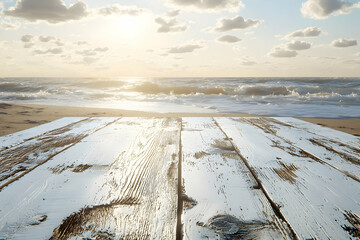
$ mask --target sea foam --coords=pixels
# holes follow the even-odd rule
[[[0,81],[0,101],[46,104],[54,105],[100,107],[138,110],[156,112],[222,112],[259,114],[275,116],[337,117],[360,117],[360,78],[354,78],[117,78],[3,78]]]

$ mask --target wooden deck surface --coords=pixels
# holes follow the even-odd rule
[[[360,239],[360,138],[341,132],[292,118],[190,118],[65,118],[30,129],[9,135],[0,137],[0,239],[196,239]]]

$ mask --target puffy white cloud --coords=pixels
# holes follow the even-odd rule
[[[38,36],[28,35],[24,35],[23,37],[22,35],[21,41],[25,43],[24,46],[24,48],[30,48],[34,46],[35,44],[44,43],[50,43],[55,45],[59,47],[65,45],[65,43],[61,40],[53,36]],[[35,40],[37,39],[38,41]]]
[[[120,15],[124,15],[137,16],[146,11],[145,9],[137,7],[138,6],[123,6],[119,4],[115,4],[101,8],[98,9],[98,13],[101,15],[106,16],[115,14]]]
[[[22,18],[32,22],[40,20],[46,21],[50,23],[55,23],[64,22],[72,20],[78,20],[87,16],[88,15],[86,3],[79,1],[67,7],[62,0],[18,0],[15,6],[3,11],[4,15],[13,17]]]
[[[244,56],[242,59],[241,64],[245,66],[252,66],[256,64],[258,63],[254,61],[250,59],[249,60],[249,56]]]
[[[274,47],[269,54],[270,56],[278,58],[288,58],[295,57],[297,56],[297,52],[292,50],[289,50],[285,48],[279,47]]]
[[[75,43],[75,44],[79,46],[83,45],[87,45],[90,44],[86,41],[79,41]]]
[[[21,37],[21,41],[23,42],[27,42],[25,43],[30,42],[34,39],[34,36],[32,35],[24,35]]]
[[[86,64],[91,64],[96,62],[100,59],[99,58],[89,57],[84,57],[83,59],[83,63]]]
[[[3,21],[0,20],[0,28],[7,29],[5,30],[17,29],[19,26],[15,24],[9,22]]]
[[[63,50],[62,48],[49,48],[51,49],[43,50],[35,50],[34,49],[33,54],[37,55],[50,54],[60,54],[64,51]]]
[[[97,54],[94,50],[93,52],[93,49],[84,49],[86,50],[82,50],[76,51],[76,54],[84,56],[95,56]]]
[[[98,48],[91,49],[87,49],[76,51],[76,54],[86,57],[94,56],[98,54],[98,53],[105,52],[106,52],[110,49],[107,47],[96,47]]]
[[[95,48],[94,51],[99,52],[106,52],[110,49],[107,47],[97,47],[99,48]]]
[[[24,48],[31,48],[36,44],[29,42],[24,44]]]
[[[241,41],[241,39],[235,36],[231,35],[226,35],[222,36],[218,38],[217,37],[217,41],[221,42],[230,43],[235,43]]]
[[[340,0],[308,0],[302,4],[302,6],[301,11],[304,16],[315,19],[325,19],[329,17],[330,16],[343,14],[347,14],[351,12],[351,9],[360,7],[360,3],[354,3],[346,1]]]
[[[169,3],[176,6],[187,9],[191,9],[201,11],[220,11],[225,10],[234,12],[238,10],[240,6],[241,7],[244,6],[240,0],[168,0]]]
[[[183,53],[189,53],[194,51],[194,50],[203,48],[203,46],[199,44],[185,44],[185,45],[173,47],[168,50],[168,53],[172,53],[176,54]]]
[[[287,35],[286,38],[294,38],[301,37],[306,38],[311,37],[315,37],[319,36],[322,32],[322,31],[320,28],[316,27],[307,27],[309,28],[301,29],[297,30]]]
[[[52,40],[55,40],[55,37],[49,36],[39,36],[39,41],[42,42],[48,42]]]
[[[290,50],[298,51],[296,50],[303,50],[310,49],[311,45],[310,43],[302,41],[293,41],[289,43],[288,42],[287,47]]]
[[[58,38],[55,42],[54,40],[54,44],[56,44],[58,46],[63,46],[66,44],[63,42],[59,39]]]
[[[280,58],[287,58],[296,57],[298,54],[297,50],[298,51],[309,49],[311,48],[311,43],[306,42],[302,41],[291,41],[291,42],[277,46],[273,47],[268,55],[273,57]]]
[[[161,33],[176,32],[181,32],[185,31],[188,27],[188,26],[184,24],[180,24],[175,18],[166,19],[161,17],[159,17],[155,19],[155,22],[160,25],[160,26],[157,31],[157,32]]]
[[[230,18],[231,19],[222,18],[217,21],[217,25],[212,29],[212,31],[219,32],[224,32],[239,29],[245,29],[247,28],[254,27],[260,24],[261,20],[245,19],[240,16],[236,16],[238,17]]]
[[[180,11],[179,8],[178,10],[175,10],[169,11],[165,14],[170,17],[175,17],[179,15]]]
[[[357,40],[353,39],[346,39],[340,38],[342,39],[339,39],[332,41],[331,46],[335,47],[342,48],[354,46],[358,45],[357,44]]]

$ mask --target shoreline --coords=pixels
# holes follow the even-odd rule
[[[147,112],[131,110],[127,110],[103,108],[77,107],[30,104],[22,104],[6,103],[0,102],[0,136],[2,136],[30,128],[64,117],[105,117],[109,116],[114,117],[118,116],[119,117],[243,117],[260,116],[258,115],[239,113],[163,113]],[[356,136],[360,136],[360,118],[335,119],[329,118],[310,118],[296,117],[299,119],[316,124],[342,131]]]

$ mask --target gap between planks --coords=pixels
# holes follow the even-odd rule
[[[183,160],[182,151],[182,137],[181,139],[183,127],[182,126],[182,118],[180,118],[179,145],[178,164],[178,196],[177,215],[176,235],[176,240],[181,240],[183,239],[182,232],[182,222],[181,224],[182,218],[181,218],[183,211],[183,194],[182,175],[182,158]]]
[[[183,159],[182,152],[182,137],[183,125],[182,118],[180,118],[181,125],[180,123],[179,145],[178,168],[178,184],[177,188],[178,194],[177,213],[176,234],[176,239],[179,240],[183,238],[182,233],[182,227],[181,218],[183,211],[183,190],[182,167],[182,163]],[[231,143],[237,153],[251,173],[269,202],[272,208],[276,215],[286,223],[291,231],[295,239],[300,239],[295,233],[291,226],[281,212],[279,208],[276,204],[271,198],[264,188],[261,182],[247,161],[242,155],[236,145],[233,141],[222,128],[215,118],[212,118],[218,127],[223,133]],[[10,181],[0,186],[0,191],[6,186],[11,183],[17,180],[23,176],[49,160],[60,153],[70,148],[83,139],[81,139],[60,151],[50,156],[45,160],[34,166]],[[350,177],[350,176],[334,166],[322,160],[308,152],[303,149],[300,149],[309,154],[333,168],[341,172]],[[120,119],[120,117],[89,134],[87,136],[92,134],[114,123]],[[353,179],[359,182],[359,179]]]
[[[285,217],[281,212],[280,209],[269,195],[263,186],[261,181],[258,178],[254,171],[250,166],[246,159],[242,155],[237,147],[234,143],[232,138],[230,138],[227,134],[222,128],[215,118],[212,118],[215,123],[219,129],[220,129],[230,142],[239,156],[242,160],[256,181],[259,187],[264,194],[277,217],[286,223],[290,230],[293,238],[294,239],[300,240],[300,239],[295,232]]]

